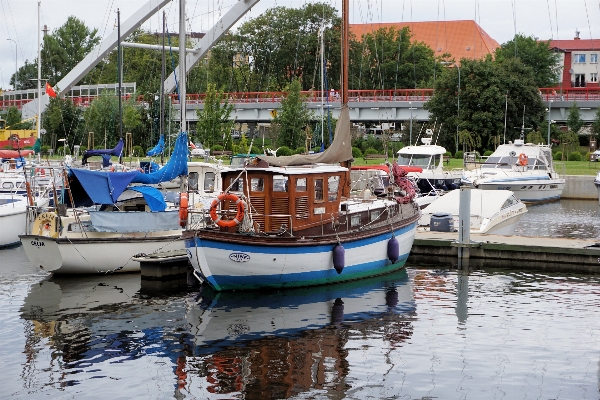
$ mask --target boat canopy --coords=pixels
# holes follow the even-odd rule
[[[265,156],[261,155],[256,158],[263,160],[274,166],[293,166],[308,165],[322,163],[338,163],[353,160],[352,154],[349,111],[347,106],[343,106],[340,113],[340,117],[336,123],[335,136],[331,145],[323,152],[315,154],[303,155],[282,156],[278,157],[274,156]]]
[[[180,229],[179,224],[178,210],[157,213],[143,212],[113,212],[93,211],[89,212],[90,218],[95,231],[100,232],[128,233],[139,232],[149,232],[173,230]]]
[[[90,149],[85,151],[82,157],[82,165],[85,165],[87,163],[87,159],[92,156],[99,156],[97,155],[103,156],[103,155],[120,157],[122,155],[122,151],[124,146],[123,139],[121,138],[118,143],[116,147],[112,149],[97,149],[99,150]]]

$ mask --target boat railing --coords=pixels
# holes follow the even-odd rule
[[[289,214],[262,214],[253,212],[252,216],[254,228],[256,232],[282,234],[288,231],[290,235],[293,235],[293,216]],[[210,220],[210,216],[208,210],[204,208],[200,209],[191,208],[188,213],[189,215],[189,224],[187,229],[196,229],[207,226]],[[267,217],[272,218],[287,219],[288,223],[286,227],[285,224],[281,224],[278,231],[269,232],[264,231],[264,226],[261,226],[257,219],[264,221]],[[230,210],[223,210],[217,213],[222,216],[232,215],[234,213]]]

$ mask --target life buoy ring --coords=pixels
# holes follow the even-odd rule
[[[43,176],[41,177],[45,176],[45,169],[41,168],[36,168],[35,170],[35,174],[38,176]]]
[[[143,95],[140,95],[137,97],[137,101],[140,102],[144,100],[144,96]]]
[[[230,228],[240,224],[244,217],[245,213],[245,204],[239,197],[234,194],[228,193],[222,193],[218,195],[217,199],[213,201],[210,207],[209,214],[213,222],[220,227]],[[236,203],[237,210],[235,218],[230,220],[225,220],[221,219],[221,216],[217,214],[217,207],[219,203],[225,200],[231,201]]]
[[[111,172],[115,172],[115,167],[112,165],[111,164],[110,171]]]
[[[187,224],[188,218],[188,194],[186,193],[182,193],[180,194],[180,198],[179,205],[180,203],[179,212],[179,225],[184,228]]]
[[[58,238],[58,232],[56,228],[57,224],[57,214],[50,212],[44,212],[37,217],[33,224],[32,229],[32,233],[40,236],[44,236],[54,238]]]
[[[528,158],[526,154],[522,153],[520,153],[518,159],[518,163],[522,166],[527,166],[528,162]]]

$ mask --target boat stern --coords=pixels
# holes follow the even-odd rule
[[[50,237],[34,235],[20,235],[19,237],[28,258],[32,264],[47,272],[52,272],[57,270],[63,265],[62,256],[56,239]]]

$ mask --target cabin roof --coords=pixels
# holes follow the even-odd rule
[[[408,146],[404,147],[397,152],[398,155],[403,154],[408,154],[413,155],[417,154],[426,155],[433,155],[442,154],[442,155],[446,153],[446,149],[444,147],[436,145],[421,145],[419,146]]]
[[[291,175],[305,175],[309,174],[311,175],[327,173],[345,172],[349,169],[337,165],[329,164],[314,164],[316,165],[298,166],[290,166],[284,167],[270,166],[262,168],[263,167],[251,167],[246,169],[249,174],[256,172],[266,172],[274,174]],[[243,169],[230,169],[226,171],[238,173]]]

